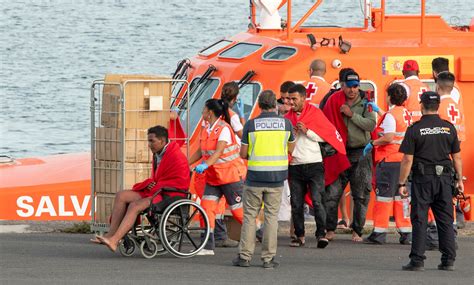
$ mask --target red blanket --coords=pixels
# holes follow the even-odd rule
[[[337,151],[341,153],[346,154],[345,145],[343,141],[341,136],[334,126],[326,117],[321,110],[317,108],[313,105],[306,102],[301,113],[299,117],[297,115],[292,109],[284,117],[288,118],[292,123],[294,127],[298,122],[302,122],[306,127],[314,132],[323,139],[334,147]]]
[[[344,122],[343,117],[340,111],[340,108],[346,101],[344,92],[341,90],[334,93],[328,100],[324,107],[323,112],[329,120],[335,127],[338,130],[344,144],[346,146],[347,138],[347,127]],[[326,185],[333,183],[343,171],[350,167],[350,163],[345,153],[338,153],[332,156],[324,158],[325,174],[325,179]]]
[[[175,142],[170,142],[167,147],[157,170],[153,172],[153,164],[152,167],[152,176],[144,181],[136,184],[133,186],[132,190],[140,192],[142,191],[146,192],[147,196],[150,196],[160,189],[165,187],[174,188],[182,190],[186,190],[189,188],[190,180],[190,174],[187,160],[185,155],[181,151],[179,145]],[[168,192],[167,196],[185,196],[182,193]],[[156,184],[151,190],[147,189],[147,187],[151,182],[155,182]],[[154,201],[154,203],[159,201],[161,197],[157,197]]]
[[[183,129],[182,125],[181,125],[179,117],[176,120],[170,119],[170,123],[168,131],[168,136],[171,141],[175,141],[180,147],[185,143],[186,135],[185,131]]]
[[[348,168],[350,164],[345,155],[346,153],[344,137],[337,131],[335,127],[328,119],[321,110],[306,102],[299,117],[297,115],[292,109],[285,117],[289,119],[295,127],[298,122],[302,122],[306,127],[314,132],[337,150],[338,153],[328,158],[334,157],[340,155],[346,158],[347,164],[342,161],[342,167],[347,166],[337,173],[334,178],[332,172],[335,169],[327,168],[326,163],[327,158],[324,158],[325,172],[325,185],[329,185],[336,179],[340,172]]]

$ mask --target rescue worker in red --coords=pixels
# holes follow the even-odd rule
[[[464,116],[463,101],[461,93],[459,88],[456,84],[454,79],[450,93],[440,94],[441,100],[439,112],[440,112],[440,117],[451,122],[456,128],[458,136],[458,138],[461,142],[466,140],[465,129],[465,121]],[[450,76],[445,75],[448,74],[455,75],[449,72],[449,59],[440,57],[432,60],[433,76],[434,80],[438,83],[440,77],[445,79]],[[446,114],[443,118],[443,113]]]
[[[417,61],[413,60],[408,60],[404,62],[402,71],[405,78],[405,80],[400,84],[406,88],[408,98],[405,105],[412,117],[412,121],[414,122],[418,121],[421,117],[420,97],[422,93],[429,90],[428,85],[422,82],[419,78],[419,67]]]
[[[161,192],[153,198],[156,193],[163,188],[172,188],[180,190],[188,190],[190,182],[189,168],[187,162],[186,156],[182,153],[179,146],[176,142],[168,140],[168,130],[164,127],[160,126],[156,126],[148,129],[148,145],[153,154],[152,173],[151,177],[140,183],[135,184],[131,190],[125,190],[118,192],[115,198],[112,213],[109,231],[103,236],[97,236],[92,242],[106,245],[111,251],[115,252],[119,242],[130,230],[134,224],[139,214],[150,206],[151,202],[158,203],[171,197],[178,196],[184,196],[184,193],[174,192]]]
[[[239,92],[239,87],[237,83],[231,80],[223,85],[221,93],[221,99],[228,104],[229,108],[230,124],[235,135],[235,138],[240,147],[243,128],[243,124],[245,124],[244,104],[242,100],[238,98]],[[216,247],[237,247],[239,243],[236,241],[229,238],[227,233],[227,229],[224,220],[224,215],[226,207],[226,202],[225,198],[221,198],[217,207],[216,214],[216,219],[214,235]],[[241,165],[244,168],[240,169],[243,173],[247,171],[243,162]],[[232,110],[234,106],[237,113]]]
[[[391,84],[387,90],[390,108],[379,120],[375,132],[378,138],[368,143],[364,150],[364,154],[368,153],[374,148],[376,168],[376,199],[373,210],[374,222],[374,231],[363,241],[372,244],[385,244],[388,230],[390,214],[393,212],[397,229],[400,235],[399,243],[403,244],[410,244],[412,230],[409,213],[409,202],[408,197],[402,199],[398,192],[398,181],[400,169],[400,163],[404,154],[399,152],[400,145],[403,140],[407,128],[411,123],[411,117],[408,111],[403,105],[407,98],[406,89],[399,84]]]
[[[326,71],[326,65],[324,61],[319,59],[315,59],[317,60],[312,61],[309,68],[310,78],[309,80],[303,83],[303,85],[306,89],[306,100],[317,107],[319,107],[320,102],[324,97],[330,90],[331,86],[324,78]]]
[[[243,214],[242,203],[242,195],[243,187],[242,178],[245,174],[241,173],[242,165],[242,161],[239,155],[239,148],[230,124],[230,120],[227,103],[220,99],[208,99],[203,109],[202,115],[207,124],[201,128],[200,141],[201,147],[190,157],[189,164],[192,165],[202,158],[202,163],[195,167],[195,171],[200,174],[205,173],[206,184],[201,204],[209,218],[211,231],[208,242],[199,255],[214,255],[215,242],[214,235],[216,209],[220,198],[224,195],[234,217],[239,223],[242,223]]]

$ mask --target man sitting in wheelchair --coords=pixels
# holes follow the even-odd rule
[[[106,245],[111,251],[115,252],[121,239],[127,234],[134,225],[138,215],[149,207],[153,199],[154,204],[163,200],[164,195],[168,197],[180,196],[185,197],[186,192],[170,192],[155,194],[163,188],[172,188],[180,190],[188,190],[190,182],[189,168],[186,156],[181,152],[180,147],[176,142],[168,140],[168,130],[164,127],[160,126],[156,126],[148,129],[148,145],[153,154],[152,174],[151,177],[140,183],[135,184],[131,190],[124,190],[117,193],[114,201],[109,232],[102,236],[98,236],[90,241]]]

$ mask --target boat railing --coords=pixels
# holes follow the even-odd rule
[[[293,34],[297,33],[304,23],[315,11],[324,0],[317,0],[301,18],[292,26],[292,0],[283,0],[278,8],[279,9],[286,5],[286,24],[283,29],[286,33],[287,40],[291,40]],[[364,0],[364,25],[362,29],[363,31],[370,32],[375,31],[373,24],[374,15],[378,14],[380,17],[379,29],[382,33],[384,30],[384,24],[386,16],[385,12],[386,6],[385,0],[380,0],[380,8],[373,7],[372,0]],[[425,45],[425,29],[426,7],[426,0],[420,0],[421,7],[420,16],[420,45]],[[252,0],[250,0],[250,25],[249,23],[250,28],[256,29],[257,25],[256,18],[256,8]],[[316,27],[304,27],[310,29],[316,29]]]

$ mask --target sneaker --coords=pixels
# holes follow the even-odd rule
[[[413,242],[411,241],[412,239],[412,234],[410,233],[403,233],[400,235],[399,242],[400,244],[405,245],[409,245]]]
[[[370,237],[364,238],[363,243],[364,241],[364,244],[382,245],[383,244],[382,242],[375,239],[373,239],[369,236]]]
[[[417,264],[413,263],[410,261],[407,265],[403,266],[402,265],[402,270],[407,271],[424,271],[424,266],[421,264]]]
[[[324,237],[319,237],[321,238],[317,238],[317,247],[320,248],[325,248],[329,243],[328,239]]]
[[[454,271],[454,265],[445,264],[441,263],[442,264],[439,264],[437,268],[439,269],[437,270],[453,271]]]
[[[232,262],[233,266],[246,267],[250,267],[250,261],[246,260],[241,258],[239,254],[235,259],[232,260]]]
[[[263,263],[263,268],[266,269],[273,269],[278,268],[280,264],[274,260],[274,258],[270,259],[272,260]]]
[[[213,256],[214,254],[214,250],[203,249],[196,254],[196,255],[200,256],[204,256],[208,255],[209,256]]]
[[[238,247],[239,243],[239,242],[228,238],[224,240],[216,240],[215,242],[215,246],[218,247],[229,248],[233,248]]]

